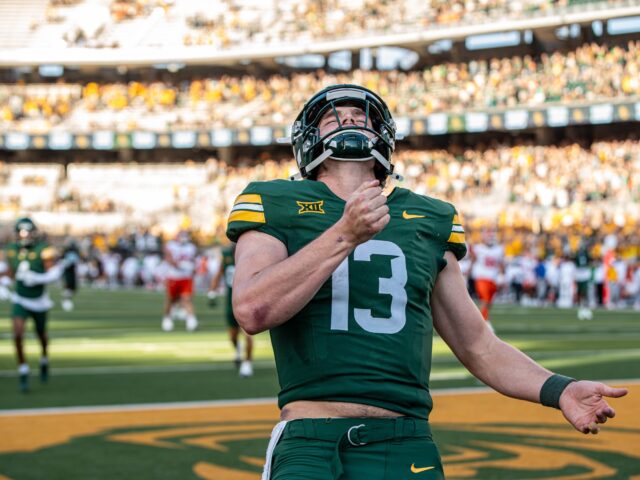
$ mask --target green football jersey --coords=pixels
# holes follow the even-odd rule
[[[226,287],[230,290],[232,286],[233,282],[233,277],[235,269],[235,243],[222,250],[222,261],[223,275]]]
[[[32,245],[24,247],[16,243],[9,244],[6,248],[6,258],[9,264],[10,271],[15,275],[21,263],[27,262],[31,271],[41,273],[45,273],[45,261],[52,259],[55,255],[55,250],[44,242],[37,242]],[[15,290],[17,295],[26,298],[38,298],[43,295],[45,287],[42,285],[26,286],[21,281],[17,281]]]
[[[235,268],[235,243],[222,250],[222,264],[224,281],[226,286],[225,304],[225,308],[227,324],[231,327],[237,328],[238,325],[233,313],[232,302],[232,291],[233,279]]]
[[[453,205],[396,187],[387,198],[391,219],[385,229],[370,240],[361,244],[342,262],[309,303],[290,320],[270,331],[280,385],[279,406],[298,400],[340,401],[373,405],[418,418],[427,418],[433,405],[429,390],[433,330],[430,299],[437,275],[446,264],[444,253],[450,249],[459,260],[466,252],[463,230]],[[255,230],[271,235],[280,240],[292,255],[314,240],[341,218],[346,203],[321,182],[306,180],[296,182],[277,180],[251,183],[237,199],[229,218],[227,236],[235,242],[244,231]]]

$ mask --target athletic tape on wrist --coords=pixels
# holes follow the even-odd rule
[[[560,408],[559,404],[559,400],[563,392],[568,385],[576,380],[573,378],[557,374],[554,374],[548,378],[543,385],[540,391],[540,402],[542,405],[552,407],[558,409]]]

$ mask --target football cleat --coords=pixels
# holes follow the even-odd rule
[[[40,363],[40,381],[45,384],[48,380],[49,376],[49,363],[47,359],[43,358],[41,358]]]
[[[19,388],[21,393],[27,393],[29,390],[29,372],[30,370],[28,364],[21,364],[18,369],[19,377]]]
[[[74,306],[73,302],[69,299],[63,299],[61,302],[61,306],[64,311],[69,312],[73,310]]]
[[[169,317],[164,317],[162,321],[162,330],[166,332],[172,331],[174,327],[174,323],[172,319]]]
[[[191,315],[186,318],[185,325],[187,331],[191,332],[195,331],[198,327],[198,321],[196,317],[192,315]]]
[[[251,361],[247,360],[246,360],[241,363],[239,370],[239,376],[242,378],[247,378],[252,376],[253,374],[253,369]]]

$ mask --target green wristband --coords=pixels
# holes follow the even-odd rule
[[[557,374],[554,374],[548,378],[543,385],[540,391],[540,403],[545,406],[553,407],[559,410],[559,400],[562,393],[568,385],[576,380],[572,378]]]

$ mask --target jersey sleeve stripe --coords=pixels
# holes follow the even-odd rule
[[[41,254],[41,258],[44,260],[48,260],[52,259],[56,256],[56,252],[55,248],[51,247],[47,247],[42,250]]]
[[[460,219],[458,214],[455,214],[453,218],[453,219],[452,223],[460,225],[461,223]]]
[[[254,204],[248,203],[236,203],[234,207],[233,207],[231,211],[233,212],[241,210],[247,210],[263,212],[265,208],[261,205]]]
[[[460,233],[452,232],[448,240],[449,243],[460,243],[464,244],[465,242],[465,237],[464,233]]]
[[[460,225],[453,225],[452,228],[452,232],[460,233],[464,233],[465,232],[463,227]]]
[[[266,223],[264,212],[258,212],[243,210],[237,210],[239,211],[232,212],[229,218],[229,223],[236,221],[250,222],[259,223]]]
[[[243,203],[251,203],[258,204],[262,205],[262,200],[261,195],[257,194],[242,194],[237,197],[235,203],[234,201],[234,205],[237,205]]]

